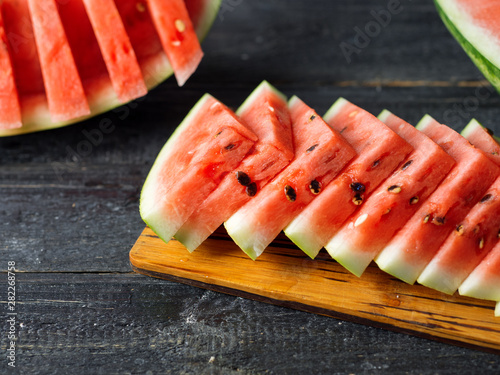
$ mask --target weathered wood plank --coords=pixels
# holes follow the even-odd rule
[[[500,356],[443,344],[427,340],[321,316],[261,303],[175,283],[132,274],[66,273],[17,273],[18,296],[18,343],[17,362],[19,373],[56,374],[87,374],[160,373],[233,374],[280,373],[406,373],[432,374],[437,373],[470,374],[471,370],[491,375],[500,371]],[[5,352],[6,336],[0,334],[0,351]],[[0,300],[5,301],[5,289],[0,288]]]

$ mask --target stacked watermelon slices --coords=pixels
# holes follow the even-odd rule
[[[444,293],[452,294],[458,291],[463,295],[500,301],[500,146],[488,131],[474,120],[460,134],[426,115],[415,128],[388,111],[383,111],[378,118],[343,98],[337,100],[323,118],[296,96],[288,100],[269,83],[263,81],[235,113],[207,93],[196,105],[163,148],[148,176],[141,195],[140,212],[145,222],[167,243],[173,236],[192,252],[222,224],[239,247],[254,261],[282,231],[312,259],[323,247],[337,261],[358,277],[373,260],[383,270],[410,284],[417,282]]]
[[[0,136],[13,135],[63,126],[106,111],[144,95],[152,88],[174,73],[179,85],[183,85],[197,67],[203,55],[199,41],[208,31],[220,5],[220,0],[55,0],[3,0],[0,4],[0,67],[3,73],[0,80]]]

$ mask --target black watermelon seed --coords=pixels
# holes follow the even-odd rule
[[[375,168],[376,167],[380,164],[380,160],[377,160],[373,163],[371,168]]]
[[[431,215],[429,214],[425,216],[423,220],[424,223],[428,223],[430,219]]]
[[[257,186],[255,182],[252,182],[247,186],[245,190],[247,195],[251,197],[255,196],[257,192]]]
[[[247,186],[251,184],[251,180],[249,176],[244,172],[240,171],[239,170],[236,174],[237,181],[243,186]]]
[[[310,116],[309,121],[313,121],[317,116],[314,114]]]
[[[414,205],[418,203],[419,201],[419,197],[417,196],[415,196],[411,198],[410,201],[410,205]]]
[[[319,147],[319,144],[315,144],[313,145],[306,150],[307,153],[312,152],[318,145]]]
[[[231,143],[231,144],[228,145],[224,147],[226,151],[227,150],[229,151],[235,148],[236,146],[236,145]]]
[[[388,192],[389,192],[397,194],[401,192],[401,190],[402,190],[400,186],[396,185],[393,185],[388,188]]]
[[[401,169],[404,170],[405,170],[412,164],[413,160],[410,160],[404,164]]]
[[[465,230],[463,225],[461,224],[457,226],[456,229],[457,232],[460,236],[464,234]]]
[[[492,194],[488,194],[484,196],[480,201],[480,203],[482,203],[486,202],[492,198]]]
[[[436,225],[443,225],[445,222],[445,217],[437,217],[433,219],[433,223]]]
[[[363,203],[363,199],[361,195],[359,194],[357,194],[353,197],[352,202],[356,205],[361,205]]]
[[[309,188],[311,192],[315,195],[318,195],[321,191],[321,183],[319,182],[315,179],[314,181],[313,179],[309,185]]]
[[[365,187],[366,186],[361,183],[358,182],[354,182],[350,184],[350,186],[351,190],[357,193],[364,193],[366,189]]]
[[[293,202],[294,201],[296,200],[296,192],[290,185],[286,185],[284,189],[285,194],[288,200]]]

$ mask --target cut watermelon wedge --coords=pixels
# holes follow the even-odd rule
[[[384,111],[379,115],[379,119],[414,147],[414,150],[394,173],[378,187],[361,207],[342,227],[327,245],[327,249],[335,249],[336,258],[352,272],[359,277],[372,260],[388,243],[396,233],[411,217],[442,181],[455,163],[452,157],[447,154],[443,149],[421,132],[409,124],[388,111]],[[400,187],[399,193],[394,193],[395,189],[390,187]]]
[[[188,250],[193,251],[211,234],[242,206],[247,202],[265,186],[269,180],[286,167],[294,156],[290,116],[287,106],[286,97],[266,82],[259,85],[238,110],[237,114],[241,119],[259,138],[254,147],[236,169],[225,177],[217,188],[194,212],[175,235],[176,239],[182,243]]]
[[[203,55],[197,36],[186,8],[183,0],[148,0],[149,8],[163,46],[173,68],[179,86],[183,85],[196,69],[202,59]]]
[[[457,40],[474,63],[495,88],[500,92],[500,56],[498,52],[500,49],[500,36],[498,26],[498,20],[500,17],[500,3],[496,0],[435,0],[436,7],[443,21],[451,33]]]
[[[143,219],[159,237],[168,242],[188,218],[217,186],[225,175],[236,167],[251,148],[257,139],[254,133],[241,123],[233,112],[207,93],[193,108],[169,139],[158,156],[145,182],[140,198],[140,212]]]
[[[500,301],[500,241],[495,246],[475,269],[471,273],[463,283],[459,286],[459,293],[462,295],[476,298],[496,301]]]
[[[457,163],[450,173],[435,191],[416,213],[402,228],[376,258],[376,262],[381,269],[395,276],[408,283],[413,284],[425,267],[430,261],[446,238],[480,199],[498,176],[499,168],[480,151],[476,149],[464,138],[445,125],[441,125],[427,115],[420,122],[416,127],[442,147],[454,158]],[[482,171],[479,178],[477,171]]]
[[[79,74],[54,0],[28,0],[33,26],[34,34],[38,52],[51,117],[53,122],[64,122],[85,116],[90,114],[90,110]]]
[[[0,77],[0,112],[2,115],[0,118],[0,129],[12,129],[22,127],[21,109],[13,72],[12,62],[10,57],[8,44],[2,17],[0,13],[0,71],[4,73]]]
[[[463,220],[457,225],[456,229],[451,233],[419,277],[417,281],[421,284],[448,294],[453,294],[472,271],[488,253],[498,241],[498,234],[500,227],[500,176],[488,190],[478,204],[476,204]]]
[[[341,133],[358,154],[349,164],[339,176],[324,188],[320,195],[299,214],[285,229],[285,234],[313,259],[335,234],[349,216],[359,209],[377,186],[390,175],[413,149],[410,145],[374,116],[343,98],[339,98],[323,118],[335,130]],[[325,247],[332,257],[354,273],[352,265],[344,259],[334,246]]]
[[[141,69],[119,13],[113,0],[83,0],[86,9],[101,50],[102,54],[108,70],[111,81],[120,101],[124,103],[145,95],[148,91],[142,75]]]
[[[472,119],[466,127],[462,130],[461,135],[468,140],[476,147],[485,152],[488,157],[494,162],[498,165],[500,165],[500,145],[494,135],[492,131],[484,127],[476,120]]]
[[[8,136],[61,127],[81,120],[81,117],[63,121],[53,121],[48,108],[47,98],[31,21],[27,0],[4,0],[0,4],[14,70],[14,76],[22,113],[22,127],[14,129],[0,129],[0,136]],[[114,90],[102,55],[84,6],[82,0],[56,2],[59,13],[77,68],[90,110],[90,116],[102,113],[123,104]],[[120,0],[115,3],[140,67],[144,82],[149,91],[170,76],[173,72],[172,67],[165,53],[147,4],[145,0]],[[188,11],[198,38],[202,39],[208,31],[217,14],[221,0],[185,0],[185,6]],[[45,45],[49,41],[43,36]],[[0,123],[4,121],[0,112]]]
[[[261,190],[261,192],[229,218],[224,224],[228,233],[240,248],[253,259],[256,259],[275,238],[295,217],[302,210],[314,199],[322,187],[326,186],[356,154],[350,145],[335,131],[331,129],[317,113],[298,98],[293,96],[289,102],[289,106],[291,114],[295,156],[290,165],[286,168]]]

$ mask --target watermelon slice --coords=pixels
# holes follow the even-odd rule
[[[40,1],[36,0],[28,0],[29,9],[31,14],[36,45],[40,59],[40,63],[51,117],[54,122],[62,122],[89,115],[90,111],[81,80],[58,12],[55,0]]]
[[[287,106],[286,98],[267,82],[262,82],[236,112],[242,120],[259,138],[254,147],[236,169],[225,177],[217,188],[197,209],[188,219],[176,234],[175,238],[191,251],[195,249],[226,220],[266,185],[269,180],[286,167],[294,156],[290,116]]]
[[[357,276],[361,275],[372,260],[388,243],[395,234],[416,211],[442,181],[455,163],[452,157],[447,154],[443,149],[421,132],[409,124],[388,111],[384,111],[379,115],[379,119],[414,147],[414,150],[394,173],[378,187],[361,207],[342,227],[326,246],[327,249],[334,249],[336,258],[342,264]],[[401,187],[400,193],[391,192],[391,187]]]
[[[448,237],[417,280],[421,284],[448,294],[453,294],[470,273],[493,247],[498,241],[498,234],[500,227],[500,176],[481,199]]]
[[[500,178],[499,176],[477,205],[476,204],[465,218],[449,236],[417,280],[421,284],[452,295],[464,280],[488,253],[498,241],[498,233],[500,229]],[[463,130],[461,134],[478,149],[484,152],[487,157],[500,167],[500,157],[497,151],[500,147],[489,133],[476,120],[472,120]]]
[[[168,242],[188,218],[217,186],[225,175],[237,166],[254,144],[257,139],[254,133],[241,123],[233,112],[207,93],[197,103],[169,139],[162,149],[148,175],[141,193],[140,206],[141,217],[159,237]]]
[[[255,260],[275,238],[294,218],[305,207],[313,200],[323,187],[327,185],[356,154],[350,145],[335,131],[329,127],[317,113],[298,98],[294,96],[289,100],[289,108],[291,114],[295,156],[291,163],[252,199],[227,220],[224,224],[228,233],[245,253]]]
[[[462,130],[461,135],[468,140],[476,147],[480,149],[487,154],[490,159],[498,165],[500,165],[500,145],[494,135],[492,131],[484,127],[476,120],[472,119],[464,129]]]
[[[10,129],[22,127],[21,111],[18,94],[13,73],[13,69],[8,46],[7,38],[5,32],[2,15],[0,13],[0,71],[4,72],[0,78],[0,113],[4,114],[0,118],[0,129]]]
[[[183,85],[196,69],[202,59],[203,55],[198,39],[183,0],[147,0],[153,20],[155,24],[164,49],[169,59],[174,71],[179,86]]]
[[[120,101],[124,103],[145,95],[147,92],[147,87],[142,76],[142,72],[120,16],[113,0],[83,0],[86,9],[101,50],[102,54],[108,70],[111,81]]]
[[[497,301],[500,301],[500,241],[495,246],[475,269],[470,274],[460,286],[458,291],[462,295],[482,299]]]
[[[3,0],[0,5],[4,23],[22,114],[22,127],[13,129],[0,129],[0,136],[9,136],[64,126],[81,120],[81,117],[62,121],[53,120],[48,108],[47,97],[38,54],[27,0]],[[123,104],[113,88],[110,77],[82,0],[57,1],[57,8],[78,71],[90,112],[90,116],[102,113]],[[146,0],[120,0],[115,3],[140,67],[143,79],[148,89],[152,89],[173,73],[172,67],[165,53]],[[185,4],[198,38],[202,39],[208,31],[217,14],[221,0],[185,0]],[[0,124],[3,117],[8,112],[0,112]],[[48,43],[44,36],[44,44]]]
[[[500,17],[500,3],[496,0],[435,0],[436,7],[443,21],[451,33],[457,40],[474,63],[495,88],[500,92],[500,56],[497,51],[500,50],[500,36],[498,26],[498,20]]]
[[[356,211],[370,195],[377,186],[390,175],[413,149],[410,145],[374,116],[343,98],[339,98],[323,118],[335,130],[341,133],[358,154],[338,177],[325,187],[319,196],[300,213],[285,229],[285,234],[313,259],[335,234],[348,217]],[[334,246],[325,247],[332,257],[350,269],[349,265],[342,262],[343,258],[336,250]]]
[[[480,199],[498,176],[499,168],[480,151],[476,149],[464,138],[445,125],[441,125],[427,115],[420,121],[417,128],[441,146],[454,158],[457,163],[450,173],[429,198],[377,256],[375,260],[381,269],[393,275],[410,284],[414,283],[425,267],[430,261],[446,238]],[[476,171],[481,171],[480,179]]]

